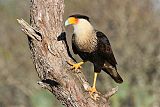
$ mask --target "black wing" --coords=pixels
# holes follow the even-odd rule
[[[116,60],[113,53],[110,43],[106,35],[99,31],[97,31],[96,34],[98,41],[98,49],[100,53],[106,60],[106,61],[114,67],[116,68],[117,61]]]
[[[75,45],[75,35],[73,33],[72,38],[72,49],[74,53],[74,54],[78,54],[78,51]]]

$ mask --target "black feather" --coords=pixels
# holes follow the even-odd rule
[[[80,19],[85,19],[89,21],[89,17],[84,15],[76,14],[74,15],[68,16],[70,17],[74,17]]]

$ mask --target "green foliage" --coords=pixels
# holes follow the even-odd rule
[[[113,107],[121,107],[123,106],[121,105],[126,105],[122,107],[128,107],[130,106],[137,107],[151,107],[152,104],[154,100],[153,96],[150,95],[146,89],[147,89],[149,88],[134,87],[128,84],[129,83],[124,83],[124,84],[119,86],[119,91],[116,95],[111,98],[112,106]]]
[[[39,91],[35,93],[31,96],[32,106],[35,107],[57,107],[58,106],[55,101],[58,101],[56,100],[55,99],[51,93],[44,91]],[[64,106],[60,106],[58,107],[62,107]]]

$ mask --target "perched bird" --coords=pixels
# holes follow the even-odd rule
[[[75,15],[71,15],[65,22],[65,26],[69,25],[73,25],[74,29],[74,32],[72,36],[72,47],[74,54],[78,54],[83,61],[78,63],[74,64],[69,61],[68,62],[71,66],[72,64],[72,68],[75,69],[81,68],[81,65],[85,63],[83,62],[89,61],[93,63],[94,67],[94,79],[92,88],[91,88],[88,90],[92,98],[94,98],[93,92],[94,93],[98,93],[96,89],[96,80],[97,76],[101,71],[102,70],[111,76],[114,81],[118,83],[122,83],[123,81],[120,75],[118,74],[116,66],[117,64],[116,60],[112,51],[112,49],[109,41],[106,35],[99,31],[94,29],[94,28],[91,24],[88,17],[84,15],[77,14]]]

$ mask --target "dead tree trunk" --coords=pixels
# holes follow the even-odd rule
[[[63,26],[64,0],[31,0],[31,4],[30,17],[31,26],[24,21],[23,19],[17,21],[21,24],[23,30],[28,37],[29,44],[33,61],[38,75],[41,81],[39,83],[42,87],[47,89],[56,96],[56,97],[61,103],[67,107],[109,107],[108,99],[111,96],[117,91],[117,88],[114,88],[106,94],[101,96],[99,101],[95,101],[90,98],[88,92],[84,91],[90,87],[84,76],[82,72],[80,73],[76,73],[71,70],[70,71],[70,66],[65,62],[68,60],[72,60],[68,55],[66,45],[64,41],[59,41],[58,42],[57,37],[61,36],[65,36],[63,32]]]

